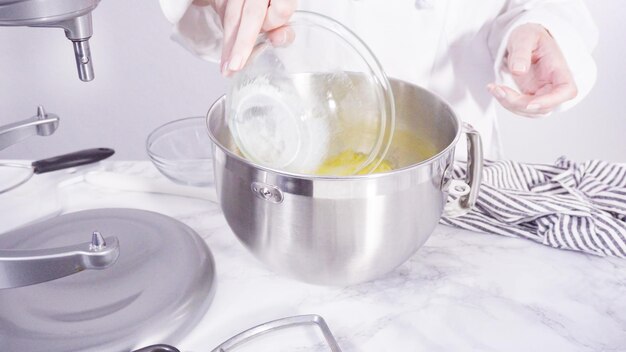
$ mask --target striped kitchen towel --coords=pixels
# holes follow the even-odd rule
[[[529,239],[556,248],[578,251],[601,256],[612,256],[626,258],[626,165],[594,160],[581,163],[574,163],[562,157],[553,165],[519,163],[510,161],[486,161],[483,173],[483,181],[475,209],[460,218],[442,218],[441,223],[476,231]],[[456,178],[464,178],[466,164],[457,161],[454,172]]]

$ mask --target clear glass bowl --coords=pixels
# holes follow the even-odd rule
[[[383,161],[390,144],[394,129],[395,112],[393,96],[389,82],[381,66],[370,50],[355,34],[339,23],[325,16],[307,12],[296,12],[287,26],[260,36],[245,67],[233,75],[226,103],[226,117],[234,140],[243,155],[253,162],[279,170],[302,174],[345,175],[370,173]],[[277,37],[290,38],[287,44],[275,45]]]
[[[214,186],[214,180],[212,154],[212,143],[206,132],[205,117],[191,117],[170,122],[158,127],[148,136],[146,144],[147,152],[151,160],[160,172],[175,183],[190,186],[209,187]]]

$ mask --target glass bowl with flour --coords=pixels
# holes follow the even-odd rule
[[[296,12],[289,24],[272,32],[261,34],[245,67],[233,75],[226,99],[226,115],[230,132],[242,155],[251,161],[270,168],[291,173],[333,176],[345,176],[386,170],[385,157],[393,136],[395,115],[393,95],[387,78],[381,66],[369,48],[353,33],[341,24],[325,16],[307,12]]]

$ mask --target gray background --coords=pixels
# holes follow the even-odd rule
[[[156,127],[168,121],[183,117],[203,115],[213,101],[225,91],[226,81],[218,74],[218,66],[195,58],[169,39],[170,26],[162,15],[157,1],[117,0],[103,0],[94,13],[94,36],[91,41],[97,80],[89,83],[80,82],[77,78],[71,44],[60,29],[22,28],[0,27],[0,124],[12,122],[34,115],[36,105],[43,104],[49,111],[61,115],[62,123],[56,134],[45,138],[34,138],[0,152],[0,159],[36,159],[90,147],[102,146],[115,148],[117,160],[146,159],[144,145],[146,136]],[[587,1],[601,30],[601,39],[595,54],[599,68],[599,77],[595,89],[585,101],[570,111],[547,118],[534,120],[503,113],[500,120],[506,157],[515,160],[537,162],[552,162],[561,154],[580,161],[593,158],[626,162],[626,117],[626,70],[623,65],[626,54],[625,28],[626,8],[620,0]]]

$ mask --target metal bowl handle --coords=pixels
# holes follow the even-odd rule
[[[311,314],[309,315],[303,315],[287,317],[258,325],[243,332],[231,338],[211,351],[214,352],[225,352],[233,350],[237,346],[242,344],[259,336],[278,330],[291,327],[305,325],[314,325],[321,331],[331,352],[342,352],[334,336],[324,319],[320,315]]]
[[[475,206],[478,196],[482,180],[483,160],[483,153],[482,142],[479,134],[470,124],[464,123],[463,130],[467,138],[468,152],[467,171],[465,181],[451,179],[444,184],[444,191],[453,196],[444,207],[443,216],[452,218],[459,217],[468,213]]]

